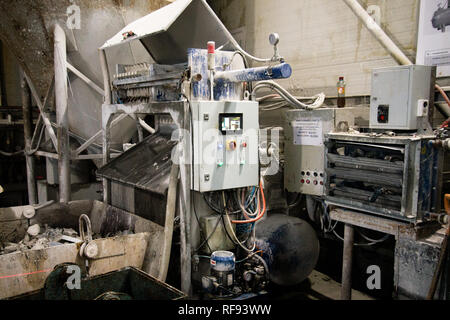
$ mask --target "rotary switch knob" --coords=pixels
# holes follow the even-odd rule
[[[232,151],[236,150],[237,146],[237,145],[236,141],[232,140],[230,141],[228,141],[227,144],[227,150]]]

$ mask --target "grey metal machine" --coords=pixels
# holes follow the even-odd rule
[[[370,128],[375,129],[404,130],[418,130],[428,125],[429,108],[433,106],[434,94],[434,86],[436,74],[436,67],[416,65],[405,66],[376,69],[372,71],[372,85],[370,123]]]
[[[320,196],[324,196],[325,166],[324,160],[326,147],[324,143],[325,139],[325,135],[331,132],[345,132],[368,125],[369,115],[369,108],[365,107],[353,107],[344,109],[332,108],[323,108],[315,110],[290,110],[285,113],[284,134],[285,132],[285,149],[284,153],[286,158],[284,179],[285,187],[289,192],[295,192],[309,195]]]
[[[103,45],[100,55],[107,86],[103,114],[103,147],[105,164],[110,161],[111,146],[108,138],[111,124],[115,115],[132,117],[141,129],[139,145],[127,151],[99,173],[104,179],[104,197],[106,202],[127,210],[134,208],[137,214],[150,217],[167,231],[165,238],[172,240],[175,216],[179,216],[181,289],[188,294],[200,288],[214,296],[230,295],[234,297],[243,293],[256,294],[263,291],[270,277],[270,272],[274,259],[270,252],[257,254],[256,231],[266,212],[266,201],[259,163],[259,106],[254,93],[263,86],[278,86],[269,80],[291,77],[292,69],[278,53],[279,35],[271,34],[270,41],[275,54],[269,59],[258,59],[245,52],[227,30],[204,0],[178,0],[130,24]],[[126,45],[133,40],[139,40],[154,61],[115,66],[116,73],[110,83],[104,50],[119,45]],[[232,252],[234,258],[245,261],[218,277],[217,270],[209,265],[225,250]],[[302,256],[314,251],[313,257],[318,257],[318,244],[313,229],[304,227],[300,232],[315,243],[297,255]],[[318,259],[313,259],[303,267],[302,277],[307,277]],[[168,264],[171,250],[170,241],[165,241],[163,253]],[[266,66],[249,68],[247,59],[263,62]],[[165,204],[166,210],[156,210],[151,206]],[[177,208],[172,222],[166,218]],[[143,139],[143,130],[154,136]],[[293,252],[299,243],[288,243]],[[277,261],[282,264],[287,257],[280,255]],[[254,82],[259,82],[253,91],[249,90]],[[147,120],[146,115],[154,115],[153,120]],[[168,116],[172,121],[160,122]],[[278,87],[283,97],[287,95]],[[303,280],[296,276],[295,282]]]
[[[321,228],[322,236],[344,241],[343,260],[343,294],[347,294],[350,283],[352,258],[351,249],[355,243],[372,246],[385,241],[391,235],[395,237],[394,281],[396,297],[416,298],[426,298],[442,240],[441,225],[437,222],[441,217],[442,170],[444,158],[441,137],[431,128],[430,119],[434,103],[435,67],[412,65],[375,69],[372,74],[372,94],[370,100],[370,108],[366,107],[357,113],[355,109],[321,109],[305,111],[294,110],[286,112],[284,127],[285,139],[285,160],[284,183],[287,191],[307,195],[306,202],[309,218]],[[381,236],[367,236],[367,232],[382,232]],[[355,228],[360,236],[356,237]]]

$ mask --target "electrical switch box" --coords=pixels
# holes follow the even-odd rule
[[[431,66],[411,65],[409,66],[401,66],[377,69],[373,70],[372,77],[371,111],[370,118],[370,128],[375,129],[402,130],[418,130],[420,123],[419,118],[428,117],[428,110],[430,106],[430,99],[434,99],[431,93],[434,91],[436,68]]]
[[[193,122],[193,142],[192,173],[193,177],[192,189],[199,192],[205,192],[225,190],[258,185],[259,181],[259,103],[252,101],[198,101],[191,103]]]
[[[323,108],[315,110],[291,110],[286,112],[284,127],[285,141],[284,152],[285,156],[284,179],[285,187],[287,191],[311,195],[324,196],[325,167],[324,162],[325,153],[324,136],[331,132],[346,132],[350,128],[368,126],[369,118],[369,107],[350,107],[348,108]]]

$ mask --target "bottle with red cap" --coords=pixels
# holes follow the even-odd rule
[[[337,102],[338,108],[344,108],[346,103],[345,100],[345,92],[346,82],[344,81],[344,77],[340,77],[338,82],[337,85],[338,97]]]

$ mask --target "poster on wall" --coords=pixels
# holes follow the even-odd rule
[[[422,65],[430,65],[437,66],[437,77],[450,77],[450,0],[421,0],[418,37],[417,52],[416,63]]]

